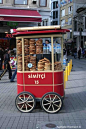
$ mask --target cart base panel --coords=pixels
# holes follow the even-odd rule
[[[29,92],[33,94],[35,98],[42,98],[43,95],[48,92],[55,92],[62,96],[64,96],[64,91],[63,84],[61,85],[55,85],[53,89],[53,86],[29,86],[17,85],[17,92],[18,94],[24,91],[25,91]]]

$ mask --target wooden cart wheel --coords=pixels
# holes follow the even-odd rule
[[[55,113],[59,111],[60,111],[60,110],[62,107],[63,103],[62,99],[60,95],[54,92],[49,92],[44,95],[43,96],[41,100],[41,106],[45,112],[46,111],[48,113]]]
[[[35,108],[36,102],[35,98],[31,93],[27,92],[20,92],[22,93],[18,94],[15,100],[15,104],[18,110],[22,112],[30,112]]]

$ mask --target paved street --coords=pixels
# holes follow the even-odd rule
[[[11,83],[10,82],[8,78],[8,73],[6,73],[2,79],[0,81],[0,129],[51,129],[47,127],[44,125],[51,123],[56,125],[57,126],[52,129],[56,129],[60,128],[65,129],[65,128],[70,129],[76,128],[76,129],[80,128],[82,129],[86,129],[86,59],[80,59],[82,60],[74,59],[73,60],[73,68],[71,73],[66,84],[65,95],[64,104],[62,109],[59,113],[55,114],[50,114],[46,113],[39,107],[40,108],[36,107],[36,109],[31,113],[22,113],[17,110],[15,106],[15,99],[17,95],[17,85],[16,80],[15,78],[15,82]]]

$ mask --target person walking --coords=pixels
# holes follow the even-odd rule
[[[74,50],[74,57],[76,60],[77,54],[77,47],[75,47]]]
[[[3,58],[3,52],[1,46],[0,47],[0,70],[2,70],[2,66]]]
[[[8,48],[7,51],[5,55],[4,56],[4,64],[5,70],[7,66],[7,70],[9,71],[9,78],[10,80],[12,76],[12,72],[10,64],[10,50]]]
[[[80,60],[81,54],[81,47],[79,47],[78,53],[78,57]]]
[[[16,68],[11,78],[10,82],[14,82],[15,77],[17,73],[17,68]]]

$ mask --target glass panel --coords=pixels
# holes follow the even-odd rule
[[[23,40],[20,39],[16,40],[17,44],[17,60],[18,64],[17,67],[18,71],[22,71],[23,70],[22,67],[22,41]]]
[[[55,72],[57,70],[62,70],[62,65],[61,52],[61,38],[55,38],[54,36],[53,40],[53,44],[54,58],[54,68]]]
[[[15,0],[15,4],[27,4],[27,0]]]
[[[51,63],[52,59],[51,61],[51,44],[48,42],[52,39],[51,38],[47,38],[47,40],[44,38],[37,39],[33,38],[35,39],[24,39],[24,70],[27,71],[45,71],[50,70],[48,71],[52,70]]]
[[[40,6],[46,6],[46,0],[40,0]]]
[[[58,18],[58,11],[56,11],[56,18]]]
[[[53,19],[55,19],[55,11],[53,11]]]
[[[58,0],[56,3],[56,8],[58,8]]]
[[[53,9],[55,9],[55,2],[53,2]]]
[[[0,3],[2,3],[2,0],[0,0]]]

